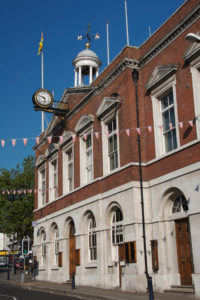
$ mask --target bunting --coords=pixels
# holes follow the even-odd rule
[[[0,144],[2,148],[9,144],[8,143],[10,140],[12,145],[14,148],[18,143],[16,142],[22,140],[24,146],[27,146],[28,140],[35,140],[37,146],[40,142],[40,137],[32,137],[30,138],[22,138],[6,139],[0,138]],[[136,128],[118,129],[113,132],[115,134],[119,137],[119,134],[125,133],[128,137],[132,134],[130,133],[136,130],[137,134],[141,135],[144,130],[148,130],[149,133],[152,133],[154,127],[150,125],[149,126]],[[184,125],[188,125],[193,128],[195,124],[196,121],[200,122],[200,118],[195,119],[197,120],[193,120],[178,122],[179,129],[184,129]],[[73,143],[75,143],[77,137],[82,137],[86,142],[88,135],[89,134],[85,133],[81,135],[72,134],[71,138],[72,136]],[[93,133],[98,141],[99,137],[100,134],[105,134],[108,139],[111,132],[107,131],[103,132],[98,132],[94,131]],[[46,140],[50,145],[52,142],[52,136],[48,136],[47,138],[46,136]],[[62,144],[64,140],[64,136],[60,135],[62,136],[56,136],[59,140]],[[163,132],[163,125],[156,125],[158,126],[153,126],[158,128]],[[168,123],[170,129],[171,131],[174,127],[172,123]]]
[[[5,195],[19,195],[36,194],[46,192],[54,190],[55,192],[57,189],[57,187],[52,187],[54,188],[44,189],[21,189],[17,190],[17,189],[12,190],[6,189],[0,190],[0,194]]]

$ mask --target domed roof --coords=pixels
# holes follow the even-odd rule
[[[87,57],[98,58],[98,57],[95,52],[89,49],[86,49],[82,51],[78,53],[79,54],[75,57],[78,58],[83,57]]]

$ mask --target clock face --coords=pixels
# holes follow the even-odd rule
[[[34,101],[35,99],[36,104],[42,107],[48,107],[52,105],[53,101],[53,95],[47,90],[45,89],[41,89],[37,91],[36,92],[34,96]]]

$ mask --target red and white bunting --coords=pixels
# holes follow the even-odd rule
[[[150,134],[154,128],[151,125],[149,126],[138,128],[118,129],[113,132],[106,131],[104,132],[107,138],[108,138],[110,133],[115,134],[116,134],[118,137],[120,133],[125,131],[128,137],[129,135],[130,137],[131,130],[136,130],[138,134],[141,134],[141,132],[143,129],[147,129]],[[17,140],[22,140],[24,145],[25,146],[26,146],[28,142],[28,138],[19,138],[21,139],[1,139],[0,142],[2,147],[4,147],[6,143],[6,140],[8,140],[12,142],[12,146],[15,147],[16,143]],[[185,123],[189,124],[192,127],[194,127],[196,121],[200,122],[200,117],[196,117],[195,121],[193,120],[178,122],[179,128],[183,128]],[[102,132],[94,132],[96,139],[99,139],[100,134],[104,133]],[[39,145],[40,139],[41,138],[38,137],[34,138],[29,138],[31,139],[35,139],[37,145]],[[78,138],[79,136],[79,135],[73,134],[72,137],[74,144],[77,136]],[[48,136],[47,139],[48,143],[51,144],[52,140],[53,137],[51,136],[52,137]],[[64,136],[57,136],[59,139],[62,144],[64,140]],[[163,125],[156,125],[155,127],[159,128],[161,131],[162,133],[163,129]],[[88,134],[84,134],[80,136],[84,138],[84,140],[88,140],[87,139]],[[173,123],[168,124],[171,131],[174,127]]]
[[[183,122],[179,122],[179,126],[182,130],[183,126]]]
[[[95,135],[96,139],[99,139],[99,132],[95,132]]]
[[[25,146],[27,145],[27,138],[23,138],[24,147]]]
[[[16,139],[12,139],[12,144],[14,148],[16,144]]]
[[[119,136],[119,130],[116,129],[115,132],[116,135]]]
[[[130,136],[130,129],[126,129],[126,132],[127,136]]]
[[[3,148],[5,145],[5,140],[1,140],[1,144]]]
[[[191,127],[193,127],[193,125],[194,125],[192,120],[188,121],[188,122]]]
[[[139,136],[141,133],[141,128],[136,128],[136,130]]]

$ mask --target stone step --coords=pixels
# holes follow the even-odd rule
[[[166,292],[170,292],[181,293],[189,293],[193,294],[195,293],[194,288],[192,285],[183,285],[179,286],[177,285],[173,285],[173,287],[172,285],[170,289],[163,290]]]

